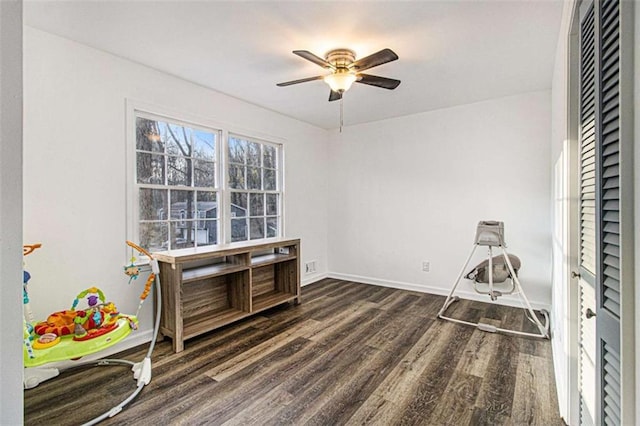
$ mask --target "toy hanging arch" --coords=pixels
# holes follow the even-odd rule
[[[96,366],[117,365],[130,366],[137,384],[136,389],[122,402],[101,415],[89,421],[86,425],[95,424],[118,413],[139,394],[143,387],[151,381],[151,357],[159,330],[161,310],[161,293],[158,263],[148,251],[130,241],[125,241],[131,249],[148,257],[151,271],[140,297],[140,301],[135,315],[121,314],[115,305],[107,300],[103,292],[98,287],[91,287],[79,293],[74,300],[70,309],[53,313],[44,321],[34,324],[29,305],[27,286],[30,275],[25,270],[23,286],[23,301],[25,306],[24,327],[24,385],[25,389],[33,388],[43,381],[59,375],[59,369],[45,365],[59,361],[73,360],[102,351],[121,341],[138,328],[138,314],[155,282],[156,306],[152,339],[144,359],[140,362],[118,359],[103,359],[92,361],[78,361],[73,367],[92,365]],[[136,257],[132,256],[130,265],[124,268],[124,273],[130,277],[129,282],[137,278],[141,268],[133,263]],[[41,246],[40,244],[24,245],[23,256],[28,255]],[[86,299],[87,308],[79,309],[81,302]]]

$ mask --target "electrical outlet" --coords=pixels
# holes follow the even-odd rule
[[[314,260],[315,261],[310,261],[305,263],[305,273],[308,274],[315,273],[316,271],[316,261]]]
[[[423,261],[422,264],[422,271],[425,272],[430,272],[430,262],[428,261]]]

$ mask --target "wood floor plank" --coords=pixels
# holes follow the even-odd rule
[[[350,421],[356,424],[360,424],[379,415],[389,420],[389,424],[396,424],[406,420],[404,416],[406,408],[415,396],[420,384],[419,380],[443,352],[449,340],[451,332],[460,327],[449,322],[440,321],[433,324],[418,340],[380,384],[376,390],[353,415]],[[385,409],[384,414],[379,410]]]
[[[285,304],[187,341],[183,353],[173,354],[170,338],[159,342],[153,354],[153,379],[119,415],[104,421],[104,425],[333,425],[520,425],[527,424],[562,425],[556,402],[550,341],[481,331],[474,327],[444,321],[436,318],[445,297],[333,279],[325,279],[302,288],[302,305]],[[25,425],[77,425],[110,409],[126,397],[136,387],[131,372],[121,367],[101,367],[65,372],[59,377],[25,392]],[[533,327],[520,309],[461,299],[450,307],[446,314],[464,320],[527,330]],[[117,357],[140,361],[146,352],[146,345],[125,351]]]
[[[359,321],[359,317],[364,314],[365,311],[369,311],[375,314],[376,305],[365,302],[363,303],[356,303],[346,308],[321,322],[325,326],[322,329],[316,330],[312,333],[308,333],[305,337],[316,342],[324,342],[329,335],[335,334],[337,330],[343,330],[347,333],[355,321]]]
[[[377,288],[374,292],[367,297],[367,300],[375,303],[382,304],[385,299],[397,291],[391,288],[386,287],[382,287],[372,286]]]
[[[309,319],[288,329],[284,332],[278,334],[272,338],[248,349],[228,360],[215,366],[204,373],[206,375],[218,381],[221,381],[249,365],[255,362],[256,358],[264,356],[278,349],[296,339],[306,334],[309,334],[323,327],[322,323],[313,319]]]
[[[363,312],[357,325],[348,325],[343,328],[337,328],[335,332],[329,335],[321,342],[326,348],[326,352],[312,363],[305,367],[293,377],[286,381],[283,385],[287,391],[298,396],[303,402],[304,409],[300,411],[299,407],[283,410],[269,424],[284,424],[295,422],[306,413],[318,409],[322,404],[322,393],[332,391],[343,377],[349,377],[349,371],[355,365],[362,364],[376,352],[374,348],[361,344],[371,327],[376,328],[381,326],[388,321],[388,317],[380,311],[371,309]]]
[[[481,386],[482,378],[480,377],[456,371],[452,376],[448,384],[443,393],[448,401],[439,403],[434,412],[429,419],[429,422],[434,425],[470,425],[473,414],[474,405]]]
[[[439,351],[418,379],[418,385],[412,395],[405,395],[406,403],[401,419],[401,423],[417,424],[425,419],[429,419],[441,402],[450,403],[443,392],[455,372],[455,368],[462,354],[462,350],[471,336],[474,329],[470,327],[461,327],[455,326],[452,332],[448,334]]]
[[[224,384],[218,382],[208,390],[196,393],[186,393],[183,404],[179,405],[172,404],[167,408],[162,408],[166,416],[176,422],[186,424],[194,424],[198,422],[205,424],[221,424],[233,417],[236,413],[251,405],[255,400],[261,398],[276,386],[278,382],[294,371],[312,360],[318,353],[301,349],[310,344],[307,340],[299,338],[265,357],[249,368],[245,368],[226,380]]]
[[[561,425],[556,416],[552,415],[557,411],[557,405],[553,387],[550,382],[551,378],[548,371],[546,360],[536,356],[520,353],[519,358],[517,372],[517,378],[513,398],[511,422],[515,424],[540,425]]]
[[[418,301],[407,308],[405,312],[407,316],[413,316],[413,315],[426,317],[428,318],[435,319],[437,315],[445,300],[445,296],[439,296],[428,294],[421,294]]]
[[[310,418],[309,423],[318,425],[335,424],[344,424],[357,410],[362,403],[371,396],[381,383],[410,349],[419,339],[427,328],[431,325],[432,320],[420,317],[414,317],[399,321],[390,321],[378,334],[385,337],[381,340],[377,338],[371,339],[381,345],[368,362],[356,366],[350,373],[350,378],[346,383],[337,386],[320,409]],[[403,323],[404,327],[398,327],[399,323]]]
[[[482,378],[487,371],[490,361],[492,360],[497,349],[498,337],[493,333],[487,333],[479,330],[475,330],[464,348],[463,353],[457,367],[460,372],[466,374]],[[480,320],[484,323],[489,321]]]
[[[479,396],[476,402],[477,407],[485,410],[485,415],[488,422],[497,421],[503,417],[507,418],[511,416],[511,411],[516,380],[519,356],[519,344],[518,340],[511,337],[499,334],[495,334],[498,340],[496,351],[492,356],[486,371]]]
[[[399,418],[402,411],[401,407],[388,400],[381,393],[373,393],[355,412],[347,421],[345,425],[366,425],[385,426],[397,424],[397,419]]]
[[[257,399],[250,405],[233,417],[221,424],[226,426],[247,425],[262,425],[271,417],[270,413],[274,413],[295,401],[295,396],[285,391],[278,386],[265,394],[263,398]]]

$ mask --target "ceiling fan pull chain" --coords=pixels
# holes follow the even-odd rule
[[[344,97],[341,97],[340,102],[340,133],[342,133],[343,123],[343,115],[344,117],[343,111],[343,107]]]

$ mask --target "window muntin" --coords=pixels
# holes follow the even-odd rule
[[[230,210],[231,234],[230,238],[232,242],[276,237],[281,235],[281,204],[282,200],[281,167],[281,146],[234,135],[229,135],[227,144],[228,174],[228,185],[230,193]]]
[[[218,156],[221,134],[219,130],[203,128],[151,115],[136,113],[136,167],[138,239],[141,245],[154,251],[211,245],[219,243],[219,226],[220,220],[218,204],[220,197],[218,182],[219,165]]]

